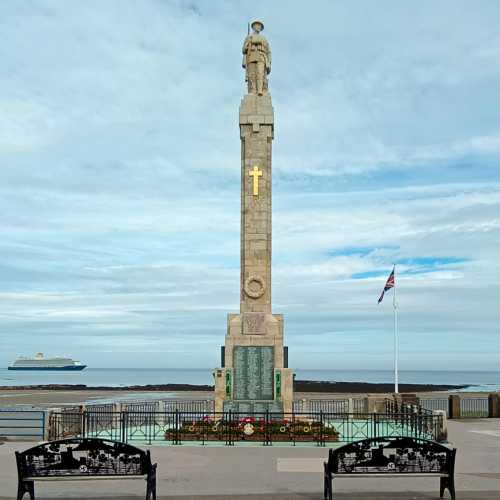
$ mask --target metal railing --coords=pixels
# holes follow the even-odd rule
[[[122,401],[121,406],[123,411],[134,412],[153,412],[158,411],[160,402],[157,400],[145,400],[143,401]]]
[[[104,403],[102,404],[92,404],[86,406],[87,410],[95,414],[100,414],[103,421],[107,419],[111,413],[115,411],[115,405],[112,403]],[[111,420],[108,422],[111,423]]]
[[[197,400],[181,399],[163,399],[162,402],[164,406],[165,411],[173,412],[177,410],[184,413],[212,413],[214,410],[214,400],[204,399]]]
[[[305,406],[307,402],[308,401],[304,400],[300,399],[301,400],[294,400],[293,403],[293,412],[296,413],[302,413],[306,410]]]
[[[447,417],[449,417],[449,398],[419,398],[419,402],[422,407],[426,409],[431,411],[440,410],[445,412]]]
[[[322,399],[309,399],[309,408],[311,413],[316,414],[321,412],[335,414],[345,414],[349,413],[349,399],[332,399],[328,400]]]
[[[398,402],[397,400],[389,399],[385,399],[385,412],[388,414],[423,414],[432,415],[432,410],[426,409],[421,405],[417,403],[408,403]]]
[[[34,410],[16,410],[8,409],[0,409],[0,437],[12,439],[23,439],[27,438],[44,439],[45,423],[45,412]]]
[[[474,418],[489,417],[489,411],[488,398],[484,397],[465,397],[460,399],[460,416],[463,418]]]
[[[308,399],[294,400],[293,405],[293,411],[296,413],[306,413],[310,411],[314,413],[318,413],[321,411],[329,413],[344,413],[365,414],[368,410],[367,398],[354,398],[350,399],[346,398],[340,398],[338,399]]]
[[[377,436],[401,436],[418,437],[436,440],[442,440],[443,423],[442,416],[418,413],[386,414],[381,413],[365,414],[325,412],[284,414],[267,412],[263,413],[241,413],[229,412],[221,413],[193,412],[185,413],[177,410],[172,412],[112,412],[108,413],[87,411],[73,414],[63,413],[51,413],[49,425],[49,439],[59,439],[76,436],[85,437],[98,437],[126,442],[139,441],[150,444],[155,441],[163,441],[174,445],[195,441],[202,444],[214,441],[228,445],[233,445],[239,442],[254,442],[269,446],[274,442],[287,442],[293,445],[305,443],[323,446],[328,442],[350,442]]]
[[[353,413],[358,414],[363,414],[368,412],[368,402],[366,398],[353,398]]]
[[[115,407],[114,403],[92,403],[86,405],[86,408],[90,408],[93,412],[110,412],[114,411]]]

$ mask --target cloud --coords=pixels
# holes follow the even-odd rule
[[[262,17],[274,52],[270,79],[276,122],[273,150],[273,310],[284,313],[291,365],[299,367],[382,368],[391,365],[391,305],[375,303],[393,262],[398,262],[403,367],[410,368],[496,368],[499,351],[497,300],[500,278],[496,265],[500,234],[500,91],[498,3],[421,2],[410,7],[389,1],[381,7],[371,2],[317,2],[315,9],[303,9],[303,3],[235,2],[87,2],[67,8],[49,0],[0,5],[0,60],[0,210],[3,237],[0,242],[1,360],[6,365],[17,355],[42,350],[54,354],[69,353],[93,366],[215,366],[226,329],[226,313],[239,310],[240,147],[237,114],[244,87],[240,48],[249,18]]]

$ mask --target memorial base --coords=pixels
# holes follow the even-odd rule
[[[239,416],[264,416],[267,412],[274,414],[283,415],[283,401],[244,401],[226,400],[223,404],[223,411],[227,412],[231,411]]]

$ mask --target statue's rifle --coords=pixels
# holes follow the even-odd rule
[[[246,57],[244,51],[242,65],[245,69],[245,80],[247,83],[248,79],[248,69],[245,62]],[[248,22],[247,25],[247,38],[250,34],[250,22]]]

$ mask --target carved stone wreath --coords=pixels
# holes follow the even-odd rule
[[[246,294],[248,296],[255,299],[262,297],[264,295],[266,287],[264,279],[259,276],[251,275],[245,280],[244,287],[244,291]]]

